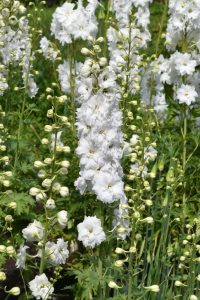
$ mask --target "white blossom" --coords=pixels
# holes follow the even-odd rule
[[[90,217],[85,216],[84,221],[77,226],[78,230],[78,240],[82,242],[85,247],[95,248],[93,247],[100,245],[106,238],[106,237],[101,225],[101,222],[96,216],[92,217],[88,216]]]
[[[47,300],[52,293],[53,293],[54,289],[52,283],[50,283],[46,275],[44,273],[40,275],[36,275],[36,276],[33,280],[29,282],[29,287],[31,291],[33,296],[37,299],[39,300],[40,299]]]
[[[42,240],[43,236],[43,227],[40,221],[34,220],[32,224],[31,222],[27,227],[22,230],[23,236],[28,242],[38,241]]]

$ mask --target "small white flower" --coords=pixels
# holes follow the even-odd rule
[[[84,221],[77,226],[78,230],[78,240],[82,242],[85,247],[95,248],[93,247],[100,245],[106,238],[105,234],[101,226],[101,222],[96,216],[92,217],[88,216],[90,217],[85,216]]]
[[[66,260],[67,259],[69,255],[68,246],[68,242],[66,242],[61,238],[60,237],[57,241],[57,243],[51,242],[47,242],[45,246],[45,252],[47,260],[53,265],[56,266],[61,264],[65,264]]]
[[[67,216],[67,211],[63,210],[57,213],[57,220],[59,224],[61,227],[61,228],[65,228],[67,224],[68,219]]]
[[[180,104],[186,103],[185,104],[189,105],[187,106],[191,105],[192,102],[196,102],[195,101],[198,96],[197,92],[196,91],[194,86],[190,85],[188,85],[182,84],[180,88],[178,90],[177,88],[176,97]]]
[[[26,256],[26,251],[29,247],[28,246],[20,245],[19,252],[18,250],[17,256],[16,267],[19,268],[23,268],[23,269],[25,268]]]
[[[43,236],[43,227],[40,221],[34,220],[34,222],[29,224],[27,227],[22,230],[23,236],[27,241],[31,242],[35,241],[39,241],[42,240]]]
[[[31,291],[33,296],[37,299],[39,300],[40,299],[47,300],[49,296],[53,293],[54,289],[53,286],[48,280],[47,276],[43,273],[44,274],[38,275],[33,279],[33,280],[29,282],[29,287]]]

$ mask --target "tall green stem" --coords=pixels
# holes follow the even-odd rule
[[[183,177],[183,202],[182,200],[183,208],[183,215],[185,220],[186,214],[186,181],[185,179],[187,155],[187,110],[188,109],[184,108],[183,117],[183,129],[182,133],[183,141],[183,148],[182,159]]]
[[[20,139],[23,127],[24,117],[25,110],[26,104],[27,94],[29,78],[30,69],[30,65],[29,63],[28,69],[26,75],[25,85],[24,90],[23,100],[21,112],[20,111],[19,123],[17,135],[17,143],[15,155],[14,164],[14,168],[13,173],[15,174],[17,167],[19,159],[20,145]]]
[[[108,54],[107,51],[107,36],[108,22],[110,14],[110,12],[111,0],[108,0],[107,3],[107,10],[105,19],[104,30],[104,41],[103,54],[106,58]]]
[[[76,114],[75,97],[75,80],[76,72],[75,55],[76,50],[75,46],[75,42],[73,41],[72,45],[70,45],[69,51],[70,51],[69,55],[70,67],[70,95],[71,113],[71,123],[74,140],[76,144],[76,129],[75,125],[76,119]]]

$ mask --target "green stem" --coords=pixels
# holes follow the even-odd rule
[[[27,94],[29,78],[30,68],[30,62],[27,70],[25,83],[24,92],[23,100],[21,112],[20,111],[19,123],[17,135],[17,145],[15,154],[14,165],[13,173],[15,174],[16,172],[17,167],[19,159],[20,145],[20,139],[23,127],[24,117],[25,110],[26,104]]]
[[[108,21],[110,14],[110,12],[111,0],[108,0],[107,3],[107,11],[105,20],[104,31],[104,42],[103,53],[104,57],[107,57],[108,53],[107,52],[107,33],[108,25]]]
[[[165,22],[167,16],[168,4],[168,0],[165,0],[163,12],[161,19],[161,21],[159,25],[159,30],[158,37],[156,43],[156,52],[155,50],[156,57],[158,55],[160,43],[162,33]]]
[[[183,176],[184,180],[183,185],[183,198],[182,202],[183,206],[183,216],[185,220],[186,214],[186,181],[185,179],[187,155],[187,110],[185,107],[183,114],[183,130],[182,134],[183,138],[183,147],[182,160]]]
[[[70,95],[71,113],[71,123],[74,140],[75,144],[77,139],[76,136],[76,129],[75,125],[76,119],[76,114],[75,97],[75,83],[76,69],[75,58],[76,52],[75,43],[74,40],[72,44],[69,49],[70,53],[69,59],[70,63]]]
[[[42,274],[44,270],[45,260],[45,247],[47,240],[48,227],[47,214],[46,209],[45,212],[46,218],[44,232],[42,242],[42,253],[40,263],[39,274]]]
[[[134,256],[135,254],[131,252],[129,258],[128,273],[129,271],[128,288],[128,295],[127,300],[131,300],[133,295],[133,282],[134,278],[133,273],[134,275],[134,269],[133,262]],[[134,244],[135,234],[135,221],[132,226],[131,241],[131,246],[135,245]]]

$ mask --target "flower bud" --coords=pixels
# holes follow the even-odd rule
[[[123,249],[118,247],[115,249],[115,253],[118,254],[123,254],[127,252]]]
[[[175,282],[175,286],[179,287],[188,286],[184,284],[180,281],[176,280]]]
[[[13,222],[14,220],[12,216],[10,215],[6,215],[5,217],[5,221],[8,222]]]
[[[67,216],[67,211],[63,210],[57,213],[57,220],[59,224],[61,227],[61,228],[65,228],[67,224],[68,219]]]
[[[17,207],[17,203],[13,201],[14,202],[9,202],[11,203],[7,204],[7,207],[13,209],[14,211]]]
[[[16,296],[20,295],[21,292],[19,287],[14,287],[8,291],[6,292],[11,295]]]
[[[44,159],[44,163],[48,165],[50,165],[52,163],[52,159],[48,157]]]
[[[81,49],[81,53],[84,55],[88,55],[91,54],[91,51],[88,49],[84,47],[84,48]]]
[[[43,138],[41,141],[42,144],[44,145],[48,145],[49,144],[49,140],[47,138]]]
[[[5,253],[6,251],[6,246],[2,245],[0,245],[0,253]]]
[[[157,293],[161,290],[160,289],[158,285],[151,285],[153,286],[144,287],[146,290]]]
[[[0,281],[5,281],[6,279],[6,274],[4,272],[0,271]]]
[[[70,151],[71,151],[69,146],[63,146],[62,149],[63,152],[66,153],[70,153]]]
[[[34,163],[34,167],[37,168],[41,168],[45,166],[45,164],[43,162],[39,161],[35,161]]]
[[[118,260],[116,261],[115,261],[114,265],[117,267],[122,267],[124,263],[122,260]]]
[[[102,67],[107,65],[107,58],[105,57],[101,57],[99,60],[99,65],[102,66]]]
[[[15,252],[15,250],[13,246],[10,246],[6,247],[6,253],[10,256],[12,256]]]
[[[61,162],[60,165],[65,168],[68,168],[70,164],[69,161],[65,160]]]
[[[46,203],[46,205],[45,205],[47,209],[54,209],[56,207],[55,202],[53,199],[49,198]]]
[[[33,187],[29,190],[29,194],[32,196],[36,196],[39,192],[40,194],[40,189]]]
[[[59,192],[62,197],[65,197],[69,195],[69,191],[68,187],[63,186],[61,187]]]
[[[148,217],[140,221],[143,223],[151,224],[155,221],[154,220],[152,217]]]
[[[110,281],[108,284],[109,287],[115,289],[117,289],[121,287],[117,285],[114,281]]]
[[[44,130],[46,132],[52,132],[53,128],[51,125],[45,125]]]
[[[198,299],[195,295],[191,295],[189,299],[190,300],[198,300]]]
[[[42,186],[46,188],[50,188],[52,183],[52,180],[48,178],[47,178],[43,180],[42,185]]]

